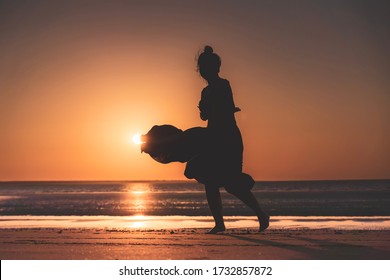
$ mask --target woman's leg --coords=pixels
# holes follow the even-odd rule
[[[206,195],[208,203],[210,209],[215,222],[215,227],[208,232],[208,233],[213,234],[224,231],[225,227],[222,212],[222,201],[220,192],[218,187],[211,186],[207,185],[205,185]]]
[[[235,196],[239,199],[256,213],[259,223],[259,231],[263,231],[268,228],[269,224],[269,215],[262,210],[256,198],[253,194],[249,189],[231,190],[226,189],[228,190],[227,191]]]

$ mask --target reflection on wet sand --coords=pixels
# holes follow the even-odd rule
[[[142,215],[141,210],[139,215],[129,216],[0,216],[0,228],[59,228],[63,227],[74,228],[108,228],[149,230],[166,229],[174,229],[178,228],[191,229],[208,228],[213,223],[209,216],[150,216]],[[271,229],[326,229],[365,230],[390,230],[390,217],[386,216],[324,216],[320,217],[312,216],[308,217],[300,216],[276,216],[271,218]],[[229,229],[252,229],[257,226],[256,221],[253,217],[243,216],[230,216],[226,218],[226,224]],[[140,197],[140,210],[142,209],[142,200]]]

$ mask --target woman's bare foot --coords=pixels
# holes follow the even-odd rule
[[[265,230],[269,227],[269,223],[270,217],[268,214],[264,214],[264,215],[258,217],[259,223],[260,223],[259,232],[261,232]]]
[[[224,225],[222,226],[216,226],[208,232],[206,233],[209,234],[217,234],[217,233],[225,231],[225,229],[226,229]]]

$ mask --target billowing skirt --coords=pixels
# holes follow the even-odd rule
[[[213,131],[207,128],[199,127],[195,127],[184,131],[170,125],[152,126],[148,133],[142,136],[142,140],[141,151],[149,154],[155,160],[161,163],[180,162],[186,162],[185,176],[190,179],[195,179],[201,183],[217,187],[224,187],[229,190],[233,190],[236,188],[253,188],[254,182],[251,176],[242,172],[242,156],[243,148],[241,135],[238,128],[234,127],[221,131]]]

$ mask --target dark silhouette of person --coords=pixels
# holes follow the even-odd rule
[[[228,80],[224,79],[219,76],[221,61],[220,57],[216,54],[210,46],[205,46],[204,51],[198,56],[198,70],[202,78],[206,80],[208,85],[202,90],[201,99],[199,103],[200,117],[202,120],[207,121],[208,143],[202,160],[209,170],[210,178],[206,178],[205,183],[205,187],[207,199],[210,209],[215,221],[215,227],[208,233],[215,233],[224,231],[225,227],[222,212],[222,203],[219,187],[224,186],[227,191],[238,198],[248,206],[256,213],[260,225],[259,230],[263,232],[269,225],[269,216],[261,208],[257,200],[251,191],[253,185],[247,186],[239,184],[246,184],[242,179],[243,145],[242,137],[236,122],[234,114],[241,110],[235,106],[232,91]]]
[[[194,179],[205,185],[207,201],[215,222],[215,227],[208,232],[214,234],[225,230],[225,226],[222,211],[222,201],[219,188],[223,187],[231,194],[237,197],[254,211],[259,221],[259,231],[263,231],[269,227],[269,215],[262,210],[257,200],[251,191],[254,181],[250,175],[242,173],[243,151],[243,143],[241,134],[236,122],[234,114],[240,110],[234,103],[232,91],[229,82],[219,76],[221,61],[220,57],[216,54],[210,46],[206,46],[198,58],[197,64],[199,73],[206,81],[208,85],[202,90],[201,97],[199,104],[200,118],[208,123],[206,128],[196,127],[183,131],[171,125],[154,126],[147,134],[142,137],[144,142],[141,146],[141,151],[147,153],[158,162],[167,163],[174,161],[187,162],[185,173],[186,178]]]

